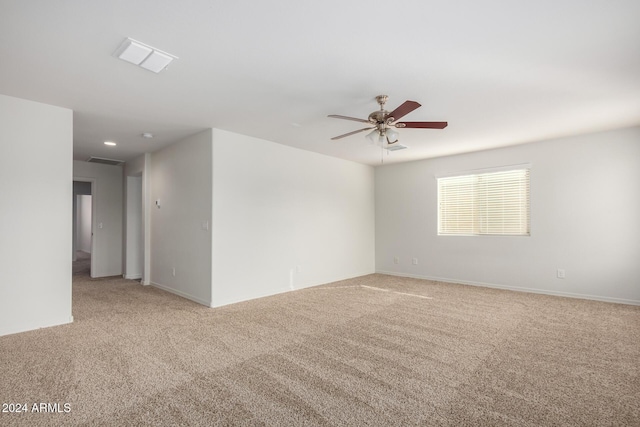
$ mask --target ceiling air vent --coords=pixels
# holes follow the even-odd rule
[[[155,73],[159,73],[168,67],[169,64],[178,57],[133,39],[127,37],[113,54],[123,60],[132,63]]]
[[[393,145],[388,145],[383,148],[387,149],[389,151],[396,151],[408,148],[409,147],[399,144],[395,144]]]
[[[106,158],[95,157],[91,156],[87,161],[87,162],[104,164],[108,165],[112,165],[116,166],[121,165],[125,162],[121,160],[110,159]]]

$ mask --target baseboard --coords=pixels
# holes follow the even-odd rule
[[[30,322],[23,324],[19,326],[4,328],[0,329],[0,336],[8,335],[30,331],[39,329],[46,328],[68,324],[73,322],[73,316],[71,316],[61,319],[55,319],[47,321],[42,323]]]
[[[289,289],[291,288],[284,288],[264,293],[252,295],[250,297],[232,298],[228,298],[224,300],[218,299],[214,304],[213,300],[209,306],[209,307],[213,308],[217,308],[233,304],[244,302],[267,297],[273,296],[297,290],[303,288],[299,287],[300,288]]]
[[[206,301],[200,298],[194,296],[182,291],[174,289],[165,285],[162,285],[155,282],[150,282],[150,285],[181,297],[208,307],[212,306],[210,301]]]
[[[285,293],[314,287],[336,282],[364,276],[376,273],[374,272],[365,272],[365,273],[349,275],[347,277],[343,277],[324,279],[319,282],[312,282],[302,285],[297,285],[292,288],[287,286],[279,289],[269,291],[265,293],[255,294],[248,297],[234,298],[229,298],[225,300],[218,300],[210,305],[211,308],[216,308],[238,303]]]
[[[142,275],[140,274],[136,274],[132,275],[123,275],[124,279],[131,280],[140,280],[142,279]]]
[[[444,278],[402,273],[380,270],[375,273],[401,277],[407,277],[449,283],[500,289],[513,291],[533,293],[564,297],[592,300],[606,302],[640,306],[640,300],[634,300],[617,298],[602,296],[546,290],[542,289],[517,287],[481,282],[457,280],[458,279]]]

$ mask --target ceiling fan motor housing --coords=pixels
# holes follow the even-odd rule
[[[384,123],[387,115],[388,115],[388,111],[384,110],[379,110],[381,111],[376,111],[371,113],[368,117],[368,119],[371,123],[376,124],[380,124]]]

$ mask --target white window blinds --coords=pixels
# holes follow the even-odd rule
[[[512,170],[438,178],[438,234],[443,235],[530,235],[529,216],[529,168],[521,168]]]

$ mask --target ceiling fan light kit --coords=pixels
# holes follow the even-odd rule
[[[386,134],[386,138],[389,144],[392,144],[397,142],[399,138],[399,133],[391,128],[387,128],[385,134]]]
[[[386,148],[389,146],[398,142],[398,132],[388,128],[384,132],[380,132],[376,127],[373,131],[366,135],[366,137],[370,142],[371,145],[377,145]]]
[[[370,141],[390,151],[396,151],[399,149],[409,148],[399,144],[396,146],[399,140],[399,133],[392,128],[442,129],[443,129],[449,124],[446,122],[398,122],[398,120],[421,106],[418,102],[408,100],[391,112],[384,109],[384,106],[388,99],[388,95],[378,95],[376,100],[380,106],[380,110],[372,112],[366,120],[357,118],[339,115],[330,115],[327,117],[360,122],[368,124],[372,126],[364,128],[331,138],[332,140],[336,140],[368,130],[373,130],[365,136]]]

